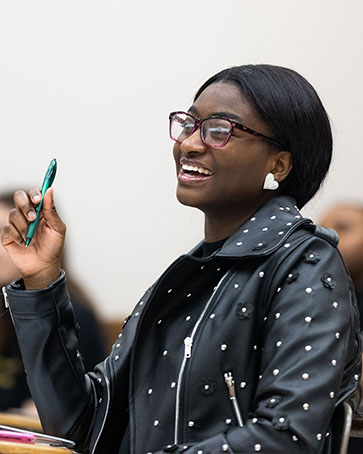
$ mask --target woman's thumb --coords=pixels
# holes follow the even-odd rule
[[[60,218],[57,212],[54,202],[53,188],[48,188],[44,196],[43,200],[43,204],[42,211],[44,219],[49,226],[58,232],[62,232],[65,228],[63,221]]]

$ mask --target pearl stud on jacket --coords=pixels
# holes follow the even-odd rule
[[[266,176],[263,187],[263,189],[270,190],[274,190],[278,189],[279,185],[278,181],[276,181],[273,174],[272,173],[268,173]]]

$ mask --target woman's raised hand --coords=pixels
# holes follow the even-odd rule
[[[10,211],[9,216],[9,222],[4,228],[1,234],[1,241],[3,246],[7,251],[10,257],[22,276],[27,289],[38,289],[46,287],[59,277],[61,264],[61,259],[66,230],[65,225],[58,215],[54,205],[53,194],[53,189],[49,188],[44,195],[43,206],[39,222],[32,240],[29,246],[25,249],[26,236],[29,223],[35,219],[35,206],[40,203],[41,197],[40,189],[31,190],[28,194],[23,191],[17,191],[14,195],[15,208]]]

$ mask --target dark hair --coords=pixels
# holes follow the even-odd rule
[[[8,206],[9,208],[14,207],[13,195],[15,191],[15,190],[13,191],[8,191],[1,193],[0,194],[0,204],[2,204]]]
[[[261,64],[262,65],[245,65],[226,69],[211,77],[201,86],[195,96],[194,102],[208,86],[216,82],[231,82],[238,86],[258,115],[271,129],[275,139],[286,146],[285,150],[291,152],[293,167],[289,175],[280,185],[280,194],[294,197],[299,208],[305,205],[319,189],[328,171],[332,156],[332,135],[329,118],[315,90],[307,80],[296,72],[290,69],[278,66]]]

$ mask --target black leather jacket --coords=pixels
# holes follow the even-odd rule
[[[361,365],[357,310],[349,278],[337,249],[335,232],[320,228],[302,218],[290,197],[277,197],[264,204],[217,252],[206,258],[199,257],[200,245],[175,261],[143,296],[128,319],[108,358],[91,373],[85,374],[77,343],[74,318],[63,274],[55,283],[40,291],[24,291],[21,281],[8,286],[6,291],[28,375],[28,379],[45,431],[76,440],[79,450],[109,454],[124,453],[141,454],[170,451],[189,454],[250,453],[259,452],[281,454],[331,452],[331,421],[335,408],[355,390],[359,382]]]

